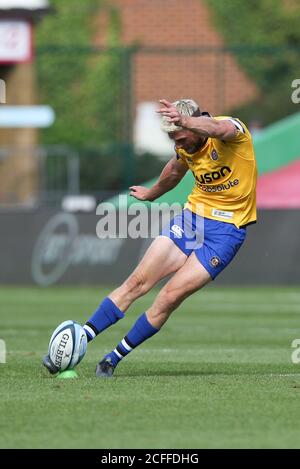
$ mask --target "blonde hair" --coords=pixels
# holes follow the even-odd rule
[[[176,101],[172,103],[180,114],[188,116],[200,116],[201,112],[198,104],[194,100],[190,99],[182,99]],[[171,132],[182,130],[182,127],[177,125],[174,123],[169,121],[167,117],[163,116],[161,120],[161,128],[163,131],[168,133]]]

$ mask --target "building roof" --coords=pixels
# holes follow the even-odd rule
[[[0,6],[0,10],[28,10],[30,11],[35,10],[39,10],[48,9],[50,5],[48,0],[1,0]]]
[[[11,19],[15,18],[19,19],[21,18],[36,22],[37,21],[46,14],[50,13],[54,13],[55,10],[51,6],[49,0],[0,0],[0,7],[1,19]]]

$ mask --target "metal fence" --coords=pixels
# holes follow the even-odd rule
[[[154,48],[126,47],[111,49],[50,46],[37,50],[36,63],[36,101],[53,107],[56,116],[55,123],[49,128],[39,132],[39,143],[34,137],[26,147],[19,140],[19,132],[16,128],[6,138],[0,137],[0,204],[58,203],[64,194],[92,193],[101,198],[126,188],[131,184],[141,182],[155,176],[164,164],[160,156],[149,151],[142,154],[136,150],[134,135],[138,104],[156,101],[161,98],[172,100],[185,97],[192,97],[200,103],[203,109],[215,114],[236,113],[251,126],[263,126],[274,120],[299,110],[297,106],[291,99],[291,84],[298,74],[295,65],[299,63],[300,51],[296,48],[289,49],[192,47],[186,48]],[[149,125],[148,140],[156,140],[157,136]],[[14,93],[8,94],[8,104],[14,104]],[[27,190],[20,190],[26,184]],[[20,88],[25,85],[20,82]]]
[[[120,174],[114,173],[115,179],[106,175],[107,169],[105,163],[109,158],[113,161],[121,160],[121,149],[117,147],[106,152],[102,149],[87,149],[78,150],[68,145],[38,145],[30,147],[2,146],[0,150],[0,172],[4,173],[5,167],[13,165],[7,186],[3,185],[0,194],[0,207],[6,208],[21,206],[34,208],[42,205],[59,206],[64,198],[69,195],[84,195],[88,194],[94,196],[96,200],[100,201],[117,194]],[[27,160],[31,164],[23,164]]]

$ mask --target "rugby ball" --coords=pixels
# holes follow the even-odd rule
[[[57,368],[60,371],[71,369],[78,365],[86,353],[87,345],[87,339],[86,334],[82,326],[78,322],[71,320],[63,322],[56,328],[51,337],[49,343],[48,354],[51,361]]]

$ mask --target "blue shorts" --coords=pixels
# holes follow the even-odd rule
[[[169,238],[189,257],[193,251],[200,262],[208,272],[213,279],[229,264],[243,243],[246,237],[246,228],[238,228],[233,224],[202,217],[194,213],[187,209],[185,209],[171,220],[168,225],[163,228],[161,235]]]

